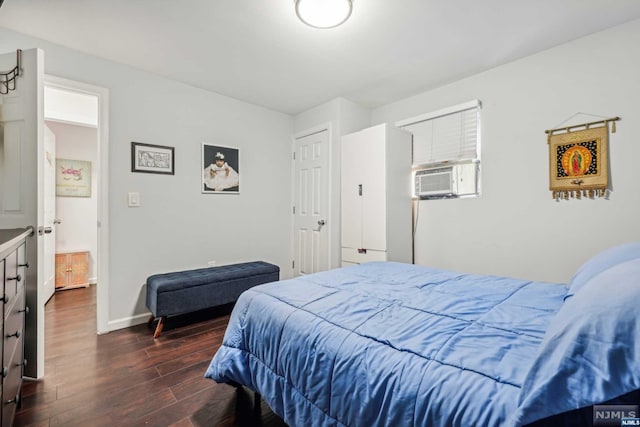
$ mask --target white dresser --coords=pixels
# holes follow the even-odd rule
[[[411,178],[411,134],[386,124],[382,124],[343,136],[342,140],[341,187],[342,266],[370,261],[395,261],[411,263],[413,258],[412,243]]]

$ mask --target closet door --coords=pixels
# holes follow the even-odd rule
[[[377,126],[361,132],[364,146],[361,157],[363,189],[362,204],[362,247],[368,250],[387,251],[386,236],[386,188],[385,188],[387,168],[386,138],[384,126]]]
[[[341,218],[342,240],[342,247],[357,249],[362,248],[362,197],[360,194],[360,189],[363,181],[362,172],[364,166],[363,153],[364,145],[358,133],[344,136],[342,140],[341,183]]]

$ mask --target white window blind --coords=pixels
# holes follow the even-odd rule
[[[421,165],[445,162],[465,162],[479,159],[479,117],[480,101],[474,101],[398,122],[395,125],[413,133],[413,165]]]

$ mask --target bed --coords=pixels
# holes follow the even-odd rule
[[[615,247],[595,256],[578,269],[568,285],[461,273],[393,262],[372,262],[257,286],[242,294],[232,312],[223,343],[214,356],[204,376],[219,382],[244,386],[260,394],[275,413],[291,426],[470,426],[590,425],[593,404],[638,404],[640,385],[640,242]]]

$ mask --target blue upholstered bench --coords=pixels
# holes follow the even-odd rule
[[[154,334],[154,338],[158,337],[162,331],[167,316],[178,315],[235,302],[242,292],[254,286],[279,280],[279,267],[262,261],[255,261],[222,266],[152,275],[146,279],[147,286],[146,303],[152,314],[149,320],[149,326],[158,317],[159,321]]]

